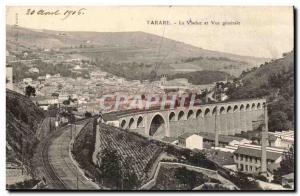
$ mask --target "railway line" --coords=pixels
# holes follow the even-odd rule
[[[78,169],[73,161],[70,156],[69,150],[71,139],[71,125],[67,125],[60,128],[51,134],[50,134],[48,138],[43,140],[41,143],[39,151],[40,159],[39,163],[42,171],[42,179],[46,185],[46,189],[58,190],[93,189],[97,189],[97,187],[80,173]],[[84,125],[88,122],[88,120],[78,121],[76,132],[79,132]]]
[[[50,183],[53,187],[51,188],[58,189],[65,189],[67,188],[63,181],[55,174],[54,170],[49,161],[48,154],[49,145],[51,144],[51,139],[47,140],[46,140],[43,146],[42,151],[42,163],[45,171],[48,176],[47,180],[48,179],[50,179],[51,182]],[[47,182],[46,182],[47,184],[49,183]],[[54,136],[56,135],[55,133]]]

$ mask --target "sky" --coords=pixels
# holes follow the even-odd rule
[[[232,53],[240,55],[273,58],[278,58],[282,56],[282,53],[291,51],[294,46],[293,42],[294,40],[293,7],[213,7],[177,6],[141,7],[137,6],[133,7],[126,6],[120,7],[83,7],[49,7],[20,6],[18,7],[7,7],[6,12],[6,18],[7,24],[13,25],[17,23],[19,26],[36,29],[45,29],[65,31],[86,31],[109,32],[141,31],[162,36],[206,49]],[[156,21],[170,21],[169,25],[154,25],[148,24],[148,21]],[[57,9],[56,15],[44,15],[40,10],[55,12]],[[188,25],[186,21],[194,21],[202,22],[201,25]],[[63,14],[70,9],[76,14],[67,17]],[[224,26],[222,22],[232,22],[233,24]],[[28,14],[28,9],[35,12],[32,15]],[[179,21],[186,24],[179,26]],[[77,11],[82,9],[79,15]]]

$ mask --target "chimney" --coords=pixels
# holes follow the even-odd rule
[[[217,125],[217,111],[218,111],[216,106],[215,110],[216,108],[215,115],[215,148],[219,146],[219,135]]]
[[[261,169],[260,174],[265,176],[266,178],[267,174],[267,154],[266,150],[268,142],[268,116],[267,109],[267,105],[265,102],[264,107],[264,111],[265,125],[262,130],[261,139]]]

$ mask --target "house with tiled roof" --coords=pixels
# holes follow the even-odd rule
[[[260,172],[261,162],[261,146],[250,145],[247,145],[243,146],[239,146],[235,152],[234,150],[234,160],[237,165],[238,170],[239,170],[246,173],[258,173]],[[277,165],[278,166],[282,159],[283,151],[278,149],[272,148],[274,149],[268,148],[267,149],[267,166],[268,168],[272,168],[272,170],[276,169],[278,169],[273,167]],[[271,172],[273,171],[268,171]]]
[[[228,135],[225,135],[219,134],[218,138],[219,144],[218,146],[220,147],[233,146],[246,144],[250,144],[251,142],[251,141],[241,137],[232,136]],[[203,139],[204,147],[207,148],[213,147],[215,142],[215,134],[213,133],[201,132],[197,134],[203,137]]]

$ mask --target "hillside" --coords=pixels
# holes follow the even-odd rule
[[[46,48],[50,49],[57,48],[61,48],[60,53],[66,54],[75,57],[85,57],[95,61],[98,66],[114,74],[122,73],[127,77],[134,75],[133,77],[139,76],[145,74],[144,78],[153,70],[157,67],[158,75],[163,74],[185,73],[186,72],[206,70],[217,70],[224,71],[232,75],[238,76],[244,70],[256,66],[269,60],[265,58],[258,58],[246,56],[241,56],[222,52],[207,50],[156,35],[142,32],[68,32],[44,30],[35,30],[11,26],[7,26],[7,47],[8,51],[12,51],[16,49],[16,36],[18,36],[18,45],[23,45],[20,47],[29,48]],[[121,67],[122,71],[117,69]]]
[[[42,110],[35,105],[31,100],[24,96],[20,94],[10,90],[6,90],[6,136],[7,162],[11,162],[19,164],[22,161],[26,166],[30,166],[30,161],[33,155],[33,151],[38,141],[36,136],[36,132],[40,123],[41,123],[45,116]]]
[[[227,77],[227,79],[232,79],[233,77],[227,73],[226,72],[216,71],[198,71],[194,72],[188,73],[183,73],[171,75],[168,79],[183,78],[185,78],[189,80],[189,82],[190,82],[197,85],[208,84],[219,81],[225,81]]]
[[[167,161],[169,160],[180,163],[184,163],[214,170],[218,169],[217,165],[205,158],[205,156],[201,153],[194,152],[188,149],[181,148],[155,140],[150,139],[135,133],[100,123],[98,131],[96,128],[97,123],[90,122],[81,133],[77,137],[74,143],[74,148],[72,152],[76,160],[84,170],[85,174],[96,182],[100,187],[104,187],[116,189],[122,189],[121,184],[123,183],[123,189],[134,189],[139,187],[149,181],[154,174],[155,169],[159,161]],[[93,159],[91,158],[91,154],[93,154]]]
[[[153,189],[159,189],[168,187],[174,190],[174,187],[179,190],[187,190],[200,185],[204,182],[213,182],[219,185],[226,185],[234,183],[238,188],[249,189],[256,186],[253,181],[249,181],[248,176],[241,174],[237,175],[219,166],[214,162],[206,158],[206,154],[202,151],[194,151],[167,143],[145,137],[139,134],[101,123],[97,125],[96,118],[94,121],[90,121],[75,139],[73,146],[72,154],[83,170],[86,176],[93,180],[100,187],[105,190],[131,190],[140,188],[142,186],[144,190]],[[197,172],[190,172],[180,166],[186,167],[193,166],[200,167]],[[155,185],[152,182],[156,172],[159,174]],[[174,177],[175,171],[178,167],[180,171]],[[168,167],[159,167],[163,164]]]
[[[266,85],[273,81],[265,80],[268,79],[273,75],[282,73],[293,72],[294,70],[294,52],[292,52],[284,55],[284,57],[276,60],[271,61],[270,63],[266,63],[262,65],[258,68],[257,69],[253,69],[253,71],[245,72],[242,76],[242,82],[252,86],[261,86]]]
[[[233,84],[229,89],[228,94],[231,99],[242,99],[247,98],[266,97],[268,102],[269,124],[269,129],[272,131],[278,131],[290,129],[294,129],[294,108],[295,104],[294,93],[294,51],[283,54],[283,58],[278,59],[261,65],[259,68],[255,68],[242,73],[240,77],[236,82],[242,83],[242,85],[236,88]]]

